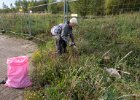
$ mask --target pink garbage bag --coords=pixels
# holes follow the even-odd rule
[[[28,57],[26,56],[20,56],[18,57],[8,58],[7,61],[8,68],[7,75],[8,78],[5,85],[6,86],[14,88],[25,88],[32,85],[32,84],[28,76],[29,65],[28,61]]]

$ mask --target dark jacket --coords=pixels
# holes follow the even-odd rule
[[[72,32],[72,28],[73,27],[69,26],[69,22],[67,22],[64,26],[61,33],[61,38],[66,42],[68,42],[68,37],[70,37],[72,42],[74,42],[74,37]]]

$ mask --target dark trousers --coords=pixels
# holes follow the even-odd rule
[[[62,55],[60,54],[65,53],[67,52],[66,46],[67,48],[67,43],[61,38],[59,39],[57,39],[56,42],[57,51],[58,55]]]

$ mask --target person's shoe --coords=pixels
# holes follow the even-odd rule
[[[7,82],[4,80],[0,80],[0,84],[5,84]]]

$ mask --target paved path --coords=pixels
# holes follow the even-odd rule
[[[27,55],[31,54],[35,49],[36,48],[34,43],[30,42],[32,41],[22,40],[24,39],[9,38],[8,36],[0,35],[0,80],[3,80],[6,76],[7,71],[7,67],[6,62],[7,58],[16,56]],[[0,85],[0,100],[23,100],[23,90],[21,89],[13,89],[3,86],[5,85]]]

